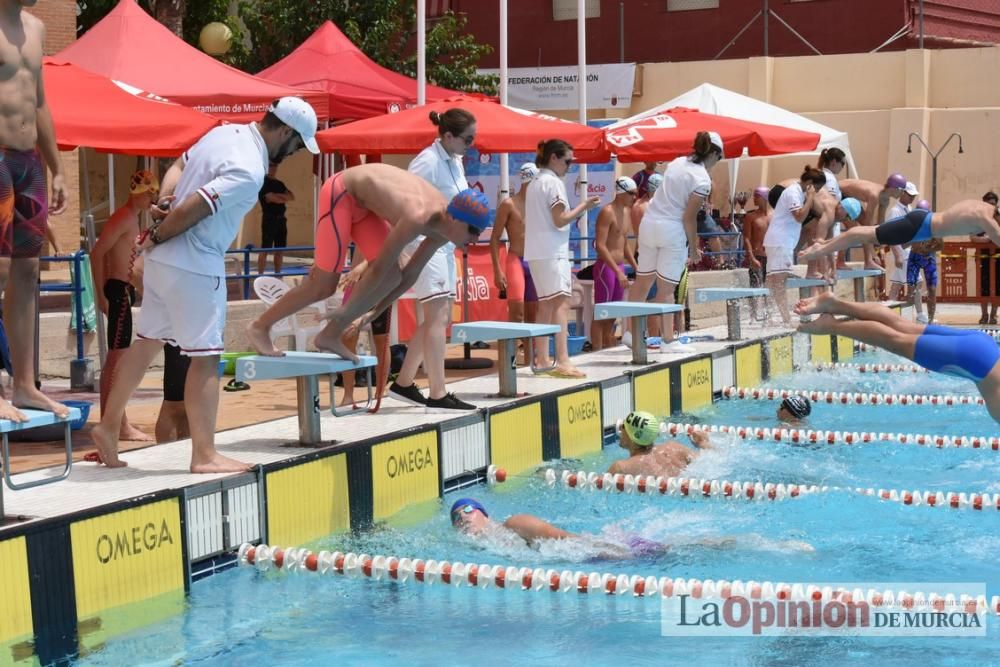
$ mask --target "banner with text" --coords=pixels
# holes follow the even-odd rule
[[[510,106],[531,110],[566,110],[579,108],[578,87],[578,68],[574,66],[556,67],[508,68],[508,102]],[[588,108],[630,108],[635,76],[635,63],[587,65],[587,84],[586,91]],[[480,69],[480,74],[499,75],[499,69]]]

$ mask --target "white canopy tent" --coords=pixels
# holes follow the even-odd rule
[[[837,130],[785,109],[708,83],[705,83],[653,108],[609,126],[611,128],[657,114],[674,107],[686,107],[713,114],[796,129],[820,134],[820,141],[814,154],[833,146],[845,151],[849,172],[855,179],[859,175],[852,156],[847,133]],[[740,160],[730,160],[730,203],[734,199]]]

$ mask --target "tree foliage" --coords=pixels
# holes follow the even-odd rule
[[[411,77],[416,77],[416,2],[412,0],[240,0],[238,17],[230,14],[230,0],[137,0],[138,4],[152,15],[161,17],[181,11],[183,15],[183,39],[196,47],[201,29],[212,21],[227,23],[234,35],[231,50],[222,59],[229,64],[252,73],[262,70],[290,53],[326,20],[331,20],[365,53],[378,64]],[[491,46],[477,42],[474,36],[466,32],[466,17],[448,12],[442,17],[427,21],[426,48],[427,78],[430,83],[458,90],[496,94],[497,77],[476,74],[480,59],[492,51]],[[82,34],[102,18],[117,4],[118,0],[79,0],[78,33]]]

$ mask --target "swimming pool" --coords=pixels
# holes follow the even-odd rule
[[[625,660],[638,664],[690,662],[733,664],[828,664],[835,660],[885,663],[988,664],[1000,648],[992,617],[988,637],[981,639],[748,638],[661,638],[659,604],[627,596],[558,594],[392,584],[345,577],[291,576],[239,568],[194,583],[183,615],[112,641],[80,660],[79,664],[230,664],[258,659],[285,664],[599,664]],[[525,474],[499,486],[471,488],[407,510],[373,531],[352,535],[337,535],[313,544],[309,548],[546,568],[711,579],[799,582],[985,582],[990,596],[1000,591],[1000,578],[992,558],[1000,544],[1000,512],[905,506],[847,492],[819,494],[781,502],[734,502],[589,492],[549,487],[539,477]],[[699,478],[998,493],[999,451],[905,446],[893,443],[839,446],[740,441],[719,435],[714,447],[683,474]],[[554,543],[535,551],[523,545],[494,541],[484,545],[452,530],[446,508],[461,494],[480,498],[495,518],[528,511],[566,529],[617,541],[630,533],[673,545],[666,555],[653,559],[591,564],[596,548],[586,543]],[[995,433],[996,426],[981,407],[815,406],[808,428],[982,435]],[[774,401],[722,401],[684,417],[716,424],[773,424]],[[833,378],[838,391],[858,391],[874,377],[839,369],[772,379],[771,386],[811,388],[819,377]],[[575,470],[602,471],[624,452],[610,446],[599,455],[565,464]],[[700,540],[735,537],[735,548],[721,550],[697,545]],[[788,548],[785,541],[806,541],[816,549],[812,554]],[[965,382],[944,379],[941,391],[955,394]]]

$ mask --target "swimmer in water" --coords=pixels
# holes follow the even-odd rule
[[[811,404],[808,398],[794,394],[783,399],[777,410],[777,418],[781,423],[794,425],[798,425],[811,414]]]
[[[801,316],[817,314],[819,318],[800,324],[798,331],[807,333],[843,335],[882,348],[911,360],[929,370],[972,380],[983,398],[990,416],[1000,423],[1000,349],[992,337],[979,331],[958,329],[935,325],[924,325],[901,318],[889,309],[877,304],[846,302],[826,292],[816,297],[800,300],[794,310]],[[837,319],[837,315],[846,316],[851,319]]]
[[[619,425],[620,447],[629,453],[628,458],[616,461],[610,467],[608,472],[614,474],[672,477],[677,475],[699,455],[701,451],[694,451],[679,442],[671,440],[659,445],[654,444],[660,433],[660,421],[650,413],[641,411],[631,411]],[[712,447],[707,431],[693,431],[690,435],[691,442],[699,450]]]

